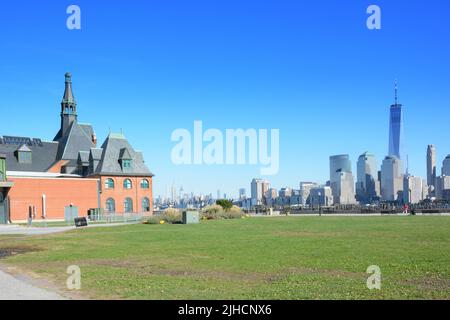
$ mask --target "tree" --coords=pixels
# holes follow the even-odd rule
[[[216,204],[221,206],[225,211],[227,211],[231,209],[233,205],[232,201],[224,199],[221,199],[216,201]]]

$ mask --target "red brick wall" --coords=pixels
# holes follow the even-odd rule
[[[150,205],[150,211],[145,214],[153,214],[152,187],[152,177],[129,177],[107,176],[101,176],[101,207],[106,209],[106,202],[108,198],[114,199],[115,203],[116,213],[124,213],[124,205],[125,199],[129,197],[133,200],[133,211],[141,213],[143,212],[142,205],[142,200],[145,196],[149,199]],[[105,183],[107,179],[114,179],[114,189],[109,189],[105,188]],[[132,189],[124,189],[124,180],[129,178],[132,182]],[[146,189],[141,188],[141,181],[144,179],[148,180],[150,188]]]
[[[46,194],[46,205],[47,219],[64,219],[64,207],[72,204],[78,207],[79,216],[87,216],[87,209],[98,207],[98,196],[97,191],[98,183],[98,179],[70,178],[36,178],[8,177],[8,180],[14,182],[14,186],[11,189],[8,195],[10,199],[11,221],[27,220],[28,216],[28,210],[29,206],[36,206],[37,212],[36,219],[41,219],[42,213],[42,195]]]

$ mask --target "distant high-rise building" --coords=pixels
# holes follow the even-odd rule
[[[304,205],[310,204],[310,198],[309,200],[310,195],[310,191],[312,188],[319,187],[319,184],[314,182],[300,182],[300,194],[301,204]]]
[[[397,81],[395,84],[395,104],[391,106],[390,110],[389,133],[389,149],[388,156],[395,156],[399,159],[401,159],[402,137],[402,124],[403,120],[402,111],[402,105],[398,103],[398,94]]]
[[[240,188],[239,191],[239,199],[242,200],[246,198],[246,189],[244,188]]]
[[[271,188],[265,193],[265,197],[267,198],[274,199],[278,196],[278,192],[277,189],[273,188]]]
[[[387,156],[383,161],[381,169],[381,196],[382,200],[389,201],[397,201],[402,200],[403,182],[403,166],[401,161],[398,157],[394,156]]]
[[[352,176],[351,162],[348,155],[336,155],[330,157],[330,183],[333,194],[333,198],[335,203],[342,204],[351,204],[355,203],[355,188],[353,174]]]
[[[351,172],[338,171],[338,178],[335,184],[336,192],[336,196],[333,196],[335,204],[356,204],[355,191],[355,187],[354,178]]]
[[[443,176],[445,175],[437,177],[436,182],[436,198],[440,199],[444,199],[446,193],[450,192],[450,176]]]
[[[450,176],[450,155],[446,155],[448,156],[444,159],[441,172],[443,176]]]
[[[322,186],[324,187],[314,187],[310,189],[310,196],[309,194],[311,208],[312,207],[327,206],[331,206],[334,202],[334,201],[331,188],[327,186]]]
[[[375,156],[366,152],[358,158],[357,169],[357,177],[356,190],[357,200],[361,202],[366,204],[371,202],[377,195],[377,186],[376,188],[378,177],[378,165]]]
[[[403,199],[404,203],[415,204],[419,203],[420,202],[424,199],[424,190],[423,186],[424,180],[423,182],[422,178],[409,175],[405,175],[403,181]]]
[[[251,183],[251,197],[252,205],[260,205],[264,204],[264,196],[267,191],[268,191],[270,184],[269,182],[261,179],[253,179]]]
[[[435,187],[436,181],[436,174],[437,176],[436,167],[436,149],[434,145],[428,145],[427,152],[427,185],[430,186]]]
[[[285,198],[290,197],[292,194],[292,189],[288,187],[284,188],[281,188],[279,192],[279,196]]]
[[[218,201],[221,197],[221,193],[220,190],[217,190],[217,199]]]

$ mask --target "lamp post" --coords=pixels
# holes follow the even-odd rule
[[[321,216],[321,195],[322,197],[321,192],[318,192],[318,198],[319,212],[319,216]]]

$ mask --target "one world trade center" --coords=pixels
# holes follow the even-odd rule
[[[398,103],[398,99],[397,90],[398,92],[397,84],[397,80],[395,83],[395,104],[390,106],[390,112],[389,135],[389,156],[395,156],[401,159],[401,151],[402,129],[403,116],[402,113],[402,105]]]

